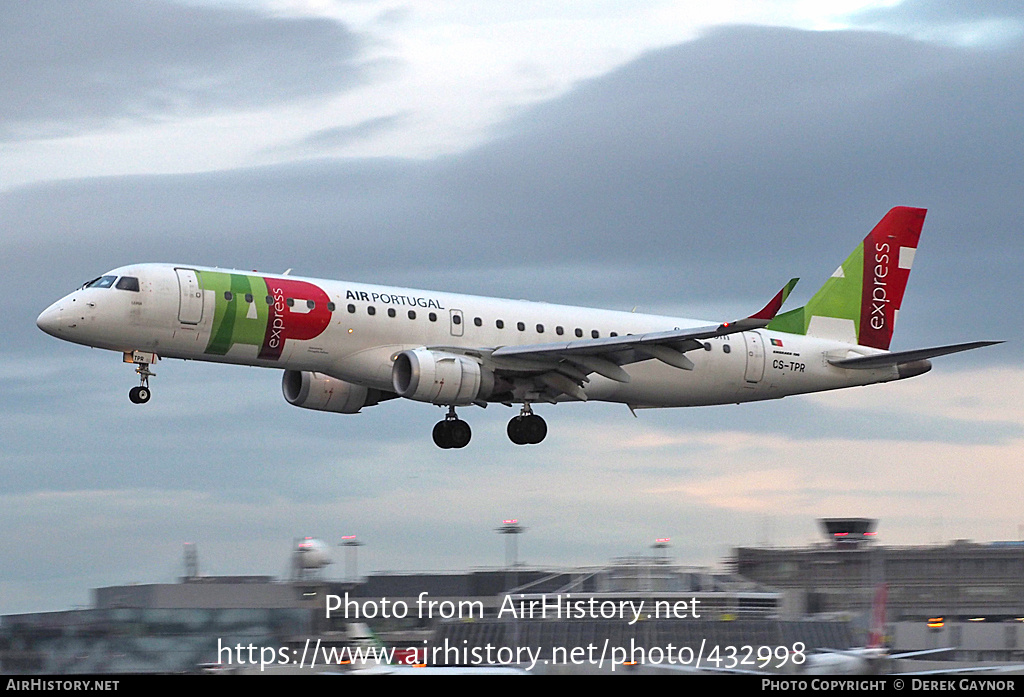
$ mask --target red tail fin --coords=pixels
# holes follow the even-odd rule
[[[883,583],[877,587],[872,608],[872,625],[870,631],[868,643],[868,648],[881,648],[884,646],[886,606],[887,598],[887,585]]]
[[[892,208],[832,275],[805,306],[776,316],[767,327],[772,330],[813,336],[888,350],[892,337],[894,324],[901,304],[926,213],[924,209],[905,207]]]
[[[890,347],[895,320],[903,298],[926,213],[924,209],[904,207],[892,208],[864,240],[864,255],[862,297],[858,344],[886,350]]]

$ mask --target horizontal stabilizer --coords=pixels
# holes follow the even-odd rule
[[[887,353],[836,360],[829,360],[830,364],[838,367],[852,369],[872,369],[895,366],[902,364],[926,359],[1001,343],[1003,341],[979,341],[924,349]]]

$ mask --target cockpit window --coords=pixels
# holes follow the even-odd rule
[[[117,277],[114,275],[109,275],[100,277],[84,284],[81,288],[108,288],[113,285]]]
[[[116,289],[138,292],[140,291],[139,279],[135,277],[126,276],[119,279],[116,284]]]

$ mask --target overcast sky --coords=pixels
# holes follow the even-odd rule
[[[0,613],[63,609],[88,602],[88,588],[127,582],[169,582],[181,573],[182,543],[196,542],[203,572],[285,574],[292,538],[361,536],[360,571],[454,569],[504,563],[504,544],[492,528],[513,516],[530,528],[520,543],[521,560],[544,565],[601,564],[615,556],[646,553],[655,538],[669,536],[681,564],[718,564],[735,544],[804,544],[817,538],[817,516],[879,516],[883,544],[1019,539],[1024,521],[1020,473],[1024,460],[1024,387],[1020,267],[1024,195],[1024,9],[1010,2],[732,2],[699,9],[668,1],[542,3],[271,0],[260,2],[126,0],[86,3],[0,3],[0,248],[7,305],[0,366]],[[279,371],[172,361],[158,363],[149,405],[132,406],[125,395],[137,378],[118,355],[59,342],[34,327],[38,312],[83,282],[123,263],[161,261],[300,274],[722,320],[754,312],[792,275],[803,278],[788,307],[804,303],[888,209],[899,204],[930,209],[892,348],[905,349],[979,339],[1006,339],[1004,345],[935,360],[932,373],[900,383],[759,404],[640,412],[636,420],[623,405],[542,406],[550,434],[540,447],[515,447],[504,436],[509,408],[463,409],[475,437],[462,451],[440,451],[429,438],[441,409],[394,400],[351,416],[297,410],[281,398]]]

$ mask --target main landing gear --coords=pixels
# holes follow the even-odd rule
[[[515,444],[519,445],[538,444],[543,441],[547,433],[547,424],[540,416],[533,414],[529,404],[524,404],[520,415],[510,420],[507,427],[507,433],[510,440]],[[472,434],[469,424],[457,417],[454,406],[449,406],[445,419],[439,422],[434,426],[432,436],[436,445],[443,449],[460,449],[466,446],[470,442]]]
[[[459,449],[465,447],[470,442],[472,433],[469,424],[457,417],[454,406],[449,406],[449,410],[444,420],[437,423],[433,430],[433,439],[436,445],[443,449]]]
[[[546,423],[540,416],[533,414],[529,404],[525,402],[520,415],[510,420],[507,427],[507,434],[510,440],[516,445],[538,444],[544,439],[547,433]]]

